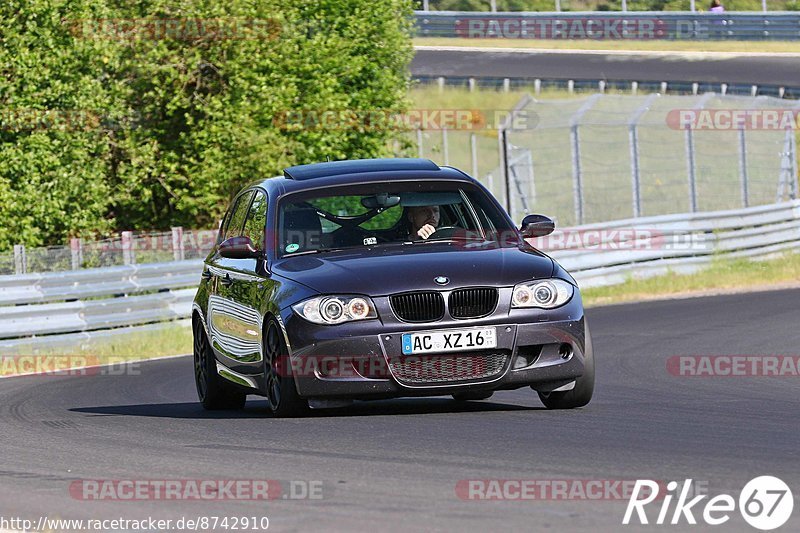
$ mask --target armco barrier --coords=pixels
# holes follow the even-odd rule
[[[762,258],[800,248],[800,199],[736,210],[639,218],[560,229],[550,237],[533,241],[572,273],[582,288],[620,283],[629,277],[645,277],[672,272],[683,273],[697,270],[718,256]],[[58,337],[74,339],[77,332],[92,332],[106,336],[110,328],[161,323],[189,318],[191,314],[191,303],[200,279],[202,262],[194,260],[32,275],[0,276],[0,339],[22,338],[19,342],[24,345],[42,342],[52,345]],[[14,341],[5,340],[0,346],[13,346]]]
[[[777,204],[765,205],[736,210],[660,216],[593,224],[559,230],[566,237],[561,239],[558,233],[543,243],[553,242],[565,244],[556,249],[540,246],[569,270],[583,288],[621,283],[630,276],[640,278],[672,272],[688,273],[706,266],[716,257],[733,257],[764,258],[784,252],[800,249],[800,199]],[[598,236],[586,246],[586,235]],[[578,236],[570,241],[569,235]],[[628,237],[636,242],[625,241]]]
[[[609,40],[780,40],[789,41],[800,40],[800,12],[771,12],[767,13],[747,12],[706,13],[680,12],[539,12],[432,12],[416,11],[416,35],[420,37],[532,39],[557,39],[561,40],[584,39]]]

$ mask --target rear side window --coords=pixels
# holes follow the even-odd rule
[[[242,230],[244,223],[245,217],[253,195],[253,191],[249,191],[239,197],[233,209],[231,214],[228,218],[223,234],[222,240],[242,235]]]
[[[245,222],[243,236],[249,237],[254,247],[258,250],[264,250],[265,233],[267,212],[267,198],[263,191],[257,191],[251,205]]]

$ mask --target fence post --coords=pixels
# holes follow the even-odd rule
[[[798,168],[797,155],[796,132],[793,128],[787,128],[786,133],[788,140],[788,155],[790,164],[789,169],[790,174],[789,179],[790,199],[798,199]]]
[[[449,156],[448,137],[448,133],[447,128],[443,126],[442,129],[442,145],[443,157],[444,165],[449,165]]]
[[[424,157],[423,144],[423,140],[422,131],[421,129],[417,129],[416,136],[417,134],[418,154],[419,159]]]
[[[589,111],[596,101],[604,96],[600,93],[596,93],[588,98],[570,119],[570,139],[572,162],[574,207],[576,222],[579,226],[584,220],[584,201],[580,147],[580,141],[578,129],[581,120],[584,114]]]
[[[71,264],[72,270],[76,270],[81,269],[83,261],[82,244],[82,239],[78,238],[70,238]]]
[[[652,103],[659,95],[654,93],[648,96],[642,104],[635,111],[631,116],[629,123],[629,144],[631,163],[632,193],[632,209],[634,218],[641,217],[641,189],[640,166],[638,135],[638,123],[641,118],[649,109]]]
[[[133,248],[133,240],[131,231],[123,231],[121,234],[121,244],[123,255],[123,264],[127,265],[134,264],[135,260]]]
[[[530,185],[532,203],[535,204],[537,200],[535,180],[535,176],[534,163],[532,153],[529,149],[525,157],[527,161],[529,170],[528,174]]]
[[[27,260],[25,246],[20,244],[13,246],[15,269],[15,274],[23,274],[27,273]]]
[[[583,208],[583,194],[581,168],[580,147],[578,128],[578,124],[573,124],[570,129],[570,138],[572,161],[573,184],[574,204],[574,209],[576,221],[576,225],[581,225],[584,219]]]
[[[686,157],[688,169],[689,195],[690,212],[694,213],[698,211],[697,196],[696,171],[696,156],[692,126],[688,126],[685,131],[685,143]],[[703,109],[706,103],[711,98],[716,94],[708,92],[701,96],[693,108],[693,110],[699,110]]]
[[[173,257],[175,261],[180,261],[184,260],[185,256],[185,250],[183,240],[183,227],[171,227],[172,237],[172,241]]]
[[[687,128],[685,141],[688,170],[690,210],[693,213],[697,212],[697,201],[696,178],[696,167],[694,146],[693,131],[691,128]]]
[[[472,176],[478,179],[478,169],[477,146],[477,137],[474,132],[470,134],[471,155],[472,171]]]
[[[632,205],[633,217],[638,219],[641,215],[640,170],[638,144],[638,126],[634,123],[629,126],[629,143],[631,162],[632,184]]]
[[[501,150],[501,158],[504,182],[504,187],[505,203],[508,214],[513,218],[510,191],[510,176],[509,167],[507,130],[503,127],[499,132],[500,136]]]
[[[739,168],[742,202],[743,207],[749,207],[749,188],[747,164],[745,128],[740,126],[738,133],[738,142]]]

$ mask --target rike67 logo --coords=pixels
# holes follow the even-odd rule
[[[659,483],[651,480],[637,480],[627,506],[622,523],[626,525],[637,522],[644,525],[652,523],[659,525],[667,524],[697,524],[696,512],[706,524],[715,526],[724,524],[730,520],[732,513],[736,510],[737,502],[732,495],[722,494],[713,497],[701,504],[708,495],[702,494],[689,499],[692,492],[692,479],[687,479],[682,486],[676,481],[669,482],[666,487],[667,493],[660,501],[660,508],[655,522],[650,522],[653,516],[649,517],[644,508],[659,497]],[[773,530],[785,524],[791,516],[793,508],[793,497],[790,487],[780,479],[772,476],[760,476],[749,481],[742,490],[738,499],[738,509],[745,521],[753,527],[764,531]],[[673,509],[672,504],[675,499],[675,504]]]

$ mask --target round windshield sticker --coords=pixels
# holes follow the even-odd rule
[[[290,243],[292,244],[288,244],[285,248],[285,252],[292,253],[296,251],[300,248],[300,245],[296,243]]]

